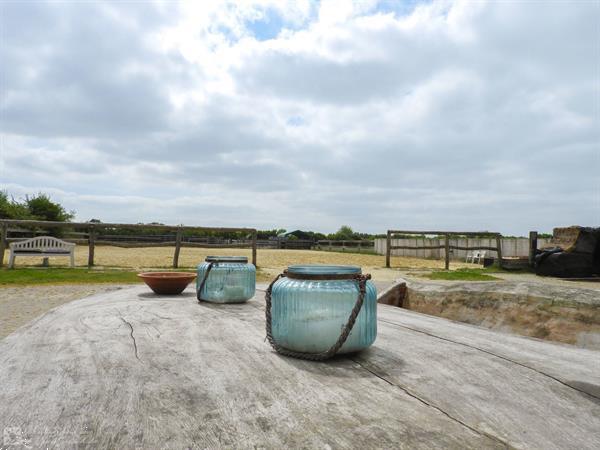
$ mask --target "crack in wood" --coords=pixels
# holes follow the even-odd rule
[[[380,318],[379,320],[385,323],[419,333],[445,341],[470,348],[487,354],[522,367],[526,368],[551,379],[565,386],[599,401],[600,397],[570,384],[554,376],[533,367],[487,350],[462,342],[443,337],[427,332],[386,320]]]
[[[477,434],[493,440],[504,446],[505,448],[510,449],[514,448],[507,442],[496,436],[480,430],[470,425],[455,417],[440,407],[431,403],[425,399],[412,392],[406,387],[395,383],[391,381],[365,365],[360,360],[350,359],[357,364],[363,369],[390,385],[401,390],[409,396],[415,399],[425,405],[436,410],[457,423]]]
[[[136,340],[134,336],[134,329],[131,323],[126,320],[121,316],[121,320],[129,326],[130,330],[130,336],[132,340],[134,348],[135,357],[139,360],[138,351]]]

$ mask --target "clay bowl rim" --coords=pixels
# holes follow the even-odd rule
[[[182,272],[156,271],[154,272],[142,272],[137,274],[138,277],[143,279],[166,280],[180,280],[189,279],[190,281],[197,277],[197,274],[192,272]]]

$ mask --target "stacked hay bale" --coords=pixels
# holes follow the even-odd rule
[[[567,278],[587,278],[596,275],[600,275],[600,228],[572,226],[568,227],[554,228],[553,233],[552,246],[541,250],[535,259],[536,274],[540,275]]]

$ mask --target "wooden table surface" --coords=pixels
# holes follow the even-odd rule
[[[296,360],[276,355],[265,340],[263,291],[245,305],[198,304],[192,289],[177,297],[156,296],[140,285],[69,303],[53,310],[0,341],[0,430],[5,448],[176,448],[358,448],[481,448],[600,449],[600,353],[491,331],[379,304],[378,338],[371,350],[321,363]]]

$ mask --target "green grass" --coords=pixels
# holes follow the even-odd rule
[[[492,281],[499,280],[499,278],[487,274],[488,270],[484,269],[476,269],[463,268],[452,271],[434,271],[430,274],[424,275],[424,277],[435,280],[460,281]]]
[[[138,271],[114,269],[94,269],[90,270],[85,268],[56,268],[28,267],[30,268],[0,269],[0,286],[23,285],[56,284],[78,284],[101,283],[138,283],[143,282],[137,276]],[[257,271],[257,282],[268,282],[272,281],[273,276],[259,269]],[[177,271],[195,272],[196,267],[180,267]],[[160,268],[159,271],[165,271],[176,270],[171,268]],[[149,271],[158,269],[148,269]]]
[[[4,269],[0,270],[0,286],[17,285],[58,284],[76,284],[99,283],[134,283],[142,281],[136,276],[137,272],[122,270],[93,270],[74,268],[18,268],[16,269]]]

